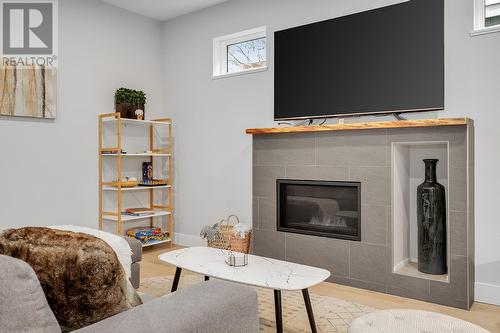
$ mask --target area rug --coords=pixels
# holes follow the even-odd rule
[[[331,297],[310,293],[311,300],[314,311],[318,332],[336,332],[343,333],[347,332],[347,327],[353,319],[370,312],[376,311],[376,309],[359,304]],[[282,291],[282,298],[284,331],[287,333],[295,333],[310,332],[310,328],[301,292],[299,291]],[[261,332],[275,332],[274,294],[272,290],[257,288],[259,303],[260,329]],[[152,296],[158,297],[169,294],[174,276],[167,277],[158,277],[142,279],[139,291]],[[203,282],[203,277],[199,275],[190,274],[184,275],[180,278],[179,288],[185,287]]]

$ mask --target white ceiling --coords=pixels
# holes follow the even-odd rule
[[[226,1],[228,0],[101,0],[105,2],[121,8],[161,21],[169,19],[191,12],[215,5]]]

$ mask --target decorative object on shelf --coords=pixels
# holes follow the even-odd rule
[[[248,254],[229,251],[227,254],[227,257],[225,262],[230,266],[238,267],[242,267],[248,265]]]
[[[153,163],[151,162],[143,162],[142,167],[142,183],[147,183],[153,180]]]
[[[235,215],[230,215],[227,219],[223,219],[212,226],[207,226],[202,229],[199,236],[207,240],[207,244],[209,247],[243,253],[249,253],[252,231],[250,227],[240,222],[238,217]],[[236,221],[236,223],[231,223],[231,218]]]
[[[168,180],[164,179],[152,179],[148,181],[142,181],[140,184],[139,182],[139,186],[149,186],[147,187],[156,186],[164,186],[169,185]]]
[[[122,212],[123,215],[136,216],[150,216],[155,214],[155,212],[153,209],[147,208],[128,208],[124,211],[126,212]]]
[[[137,109],[135,112],[135,113],[137,120],[144,120],[144,111],[140,109]]]
[[[126,188],[130,188],[135,187],[139,185],[139,181],[136,178],[132,177],[123,177],[121,181],[121,187]],[[115,181],[112,186],[114,187],[118,187],[117,181]]]
[[[138,239],[144,245],[167,240],[169,234],[161,231],[163,230],[159,227],[137,227],[126,230],[126,235]]]
[[[57,71],[55,67],[37,66],[12,66],[0,65],[0,115],[5,116],[31,117],[35,118],[56,119],[57,99],[56,93],[57,77]]]
[[[118,152],[118,150],[116,149],[104,149],[100,152],[104,155],[116,155]],[[127,152],[122,149],[121,150],[120,149],[121,153],[122,154],[126,154]]]
[[[136,114],[136,110],[142,110],[142,119],[144,119],[145,114],[146,94],[142,91],[134,90],[126,88],[121,88],[116,91],[115,96],[116,112],[120,113],[122,118],[139,119]]]
[[[436,275],[442,275],[447,273],[447,259],[446,220],[446,198],[444,186],[437,182],[436,167],[438,159],[424,159],[425,167],[425,180],[417,189],[417,216],[418,238],[418,270],[424,273]]]

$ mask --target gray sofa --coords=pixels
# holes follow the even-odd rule
[[[238,333],[254,333],[259,331],[259,325],[257,295],[254,289],[219,281],[208,281],[190,288],[182,289],[166,296],[155,299],[137,307],[76,331],[84,333],[97,332],[159,332]],[[25,332],[44,333],[61,332],[55,317],[50,308],[35,273],[29,265],[23,261],[10,257],[0,255],[0,332]]]

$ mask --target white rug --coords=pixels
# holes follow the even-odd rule
[[[314,311],[318,332],[347,332],[347,327],[352,320],[362,315],[375,311],[376,309],[359,304],[330,297],[310,293],[311,300]],[[301,291],[294,292],[282,291],[282,300],[284,331],[288,333],[311,332]],[[260,332],[275,332],[274,296],[272,290],[257,288],[259,300]],[[139,291],[151,295],[158,297],[169,294],[174,276],[167,277],[158,277],[142,279]],[[203,276],[189,274],[181,277],[179,287],[180,288],[203,282]]]

